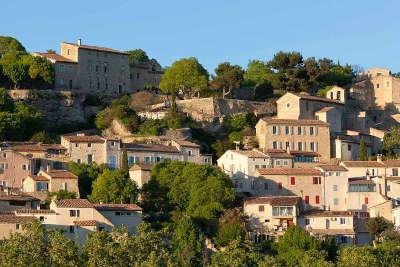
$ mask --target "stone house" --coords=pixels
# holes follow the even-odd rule
[[[267,197],[257,197],[245,199],[243,207],[244,214],[248,216],[248,220],[251,238],[255,243],[263,240],[270,240],[282,235],[288,227],[297,224],[297,218],[301,210],[301,198],[294,196],[269,196]]]
[[[148,87],[157,87],[161,80],[162,76],[164,72],[162,66],[154,59],[149,60],[151,61],[145,62],[137,62],[133,64],[130,64],[129,68],[130,72],[130,89],[134,92],[142,90]]]
[[[261,118],[256,125],[256,136],[260,149],[265,150],[274,149],[272,150],[281,149],[291,151],[306,152],[303,156],[299,155],[299,157],[295,158],[295,162],[315,162],[319,161],[324,162],[329,162],[331,154],[330,143],[330,128],[328,123],[319,120],[309,119],[291,119],[269,118]]]
[[[43,201],[45,200],[49,192],[57,192],[60,190],[66,190],[75,193],[77,198],[79,198],[78,177],[72,173],[68,171],[64,170],[49,170],[45,171],[41,170],[37,175],[28,175],[26,179],[25,178],[23,182],[22,191],[30,194],[41,199]]]
[[[346,103],[347,99],[347,92],[344,88],[337,86],[332,86],[326,93],[326,98],[338,101],[344,104]]]
[[[295,168],[291,169],[275,168],[269,169],[257,169],[256,174],[257,178],[254,184],[253,192],[259,196],[298,196],[302,198],[303,205],[304,209],[318,208],[320,209],[324,207],[324,201],[323,188],[324,180],[323,173],[318,170],[310,168]]]
[[[368,176],[370,177],[381,176],[385,174],[385,164],[381,162],[375,161],[341,161],[340,165],[345,167],[348,171],[348,176],[349,178],[356,177],[364,177]]]
[[[129,170],[129,177],[136,183],[139,188],[142,188],[144,184],[145,184],[150,180],[151,176],[151,170],[152,166],[150,164],[138,163],[132,165]]]
[[[27,194],[19,192],[15,192],[9,188],[2,188],[2,191],[0,191],[0,211],[5,212],[7,212],[20,209],[38,209],[40,200]]]
[[[23,227],[25,224],[28,224],[32,222],[35,218],[36,217],[30,216],[26,216],[22,217],[16,216],[13,214],[0,214],[0,240],[8,239],[12,234],[17,233],[22,233],[24,232]]]

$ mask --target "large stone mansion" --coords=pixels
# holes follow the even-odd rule
[[[129,54],[126,52],[104,47],[84,45],[80,38],[77,43],[72,43],[62,42],[60,46],[60,54],[54,53],[33,53],[33,55],[43,57],[47,59],[55,65],[55,81],[54,88],[60,90],[70,90],[78,92],[87,93],[109,95],[116,95],[135,92],[143,89],[147,86],[157,86],[163,73],[163,69],[157,61],[153,59],[145,63],[140,63],[130,64],[129,59]]]

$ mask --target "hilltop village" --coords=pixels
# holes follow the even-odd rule
[[[229,63],[219,64],[212,78],[195,58],[181,59],[166,69],[141,50],[124,51],[85,44],[81,38],[76,42],[62,42],[59,51],[27,53],[18,40],[3,36],[0,49],[0,161],[0,238],[5,244],[17,235],[31,231],[35,223],[44,227],[42,231],[63,230],[63,236],[79,246],[91,246],[96,233],[113,233],[121,227],[135,239],[151,233],[167,243],[164,248],[148,247],[146,257],[137,261],[155,260],[154,255],[158,255],[156,266],[163,266],[172,259],[180,266],[199,266],[224,259],[229,251],[240,248],[250,254],[269,255],[261,244],[283,244],[286,235],[297,231],[325,250],[328,239],[337,248],[377,244],[387,238],[400,238],[400,161],[398,157],[400,141],[400,76],[380,67],[357,71],[329,60],[302,59],[298,53],[279,52],[268,64],[258,60],[250,61],[247,71]],[[320,256],[319,261],[335,262],[338,256]],[[183,256],[170,248],[171,243],[186,252]],[[303,71],[309,76],[304,80],[295,73]],[[285,258],[281,266],[297,266],[290,265]],[[161,232],[167,228],[171,234]]]

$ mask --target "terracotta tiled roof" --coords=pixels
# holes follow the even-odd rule
[[[129,151],[146,151],[157,152],[174,153],[178,153],[180,152],[176,147],[172,146],[168,146],[160,144],[141,144],[128,143],[124,144],[126,149]]]
[[[58,144],[45,144],[35,143],[33,144],[14,144],[16,145],[11,144],[8,148],[11,150],[18,152],[46,152],[49,150],[65,150],[67,149]]]
[[[255,150],[231,150],[232,152],[247,156],[247,157],[252,158],[270,158],[267,155],[259,151]]]
[[[66,170],[49,170],[44,172],[49,175],[53,179],[78,179],[78,177],[72,173]]]
[[[78,143],[104,143],[106,140],[100,136],[96,135],[63,135],[62,137],[69,141],[69,142]]]
[[[294,119],[281,119],[274,117],[275,118],[267,117],[266,118],[262,118],[263,121],[269,124],[276,124],[293,125],[297,126],[298,125],[312,125],[325,126],[329,126],[329,124],[325,122],[319,120],[303,119],[296,120]]]
[[[49,181],[49,179],[41,175],[29,175],[28,177],[32,178],[34,181]]]
[[[186,140],[173,140],[181,146],[188,147],[190,147],[197,148],[201,146],[197,144]]]
[[[344,161],[342,162],[347,168],[352,167],[385,167],[385,165],[383,163],[375,161]]]
[[[73,43],[63,42],[63,43],[75,46],[80,48],[81,49],[93,50],[95,51],[106,52],[120,54],[129,55],[129,53],[122,51],[109,48],[103,47],[94,46],[84,45],[80,45]]]
[[[290,154],[296,156],[296,155],[303,156],[307,156],[320,157],[320,154],[316,152],[310,151],[304,151],[293,150],[289,151]]]
[[[245,205],[254,204],[269,204],[273,206],[282,205],[295,205],[301,201],[301,198],[296,196],[271,196],[267,197],[258,197],[250,198],[246,199],[244,203]]]
[[[322,97],[312,96],[307,94],[303,94],[299,93],[300,94],[294,94],[296,95],[302,99],[313,101],[323,102],[337,104],[343,105],[344,104],[339,101],[327,98]]]
[[[387,160],[382,162],[384,163],[387,167],[400,167],[400,160]]]
[[[322,169],[324,171],[348,171],[345,167],[338,165],[319,165],[318,167]]]
[[[15,211],[16,214],[54,214],[55,212],[54,210],[46,209],[20,209]]]
[[[286,150],[277,150],[270,149],[266,150],[265,154],[266,154],[273,158],[293,158],[293,155],[288,154]]]
[[[74,61],[60,55],[55,53],[34,53],[40,56],[48,59],[52,61],[58,62],[71,63],[78,63]]]
[[[151,171],[152,167],[152,165],[151,164],[137,163],[133,165],[130,168],[130,170],[140,170]]]
[[[62,208],[92,208],[94,207],[92,203],[91,203],[86,199],[65,199],[61,200],[55,200],[55,203],[57,207]]]
[[[323,174],[318,170],[314,169],[298,168],[261,168],[256,170],[260,175],[316,175],[318,176]]]
[[[354,216],[354,213],[350,211],[333,211],[315,210],[310,210],[302,212],[301,216],[314,217],[337,217],[350,216]]]
[[[26,224],[32,222],[35,218],[36,217],[30,216],[18,216],[7,214],[0,214],[0,224]]]
[[[22,193],[18,194],[7,194],[3,192],[0,192],[0,200],[3,201],[38,201],[40,200],[27,194]]]
[[[95,220],[79,220],[72,222],[75,224],[73,225],[80,226],[95,226],[97,225],[97,221]]]
[[[135,204],[94,204],[94,206],[97,210],[108,211],[140,211],[142,210],[141,207],[140,207]]]

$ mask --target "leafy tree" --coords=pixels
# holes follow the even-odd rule
[[[394,150],[399,148],[400,146],[400,127],[392,127],[390,130],[385,133],[383,138],[382,145],[383,152],[384,152],[386,156],[390,157],[394,157],[395,156],[395,152]]]
[[[14,109],[15,107],[13,102],[6,89],[4,88],[0,88],[0,111],[14,111]]]
[[[365,139],[363,138],[361,138],[359,149],[359,154],[358,156],[359,160],[364,161],[368,160],[367,148],[366,146]]]
[[[258,60],[250,60],[247,66],[247,69],[244,75],[244,79],[254,85],[259,84],[261,84],[272,81],[273,73],[272,71],[268,65],[262,61]]]
[[[27,53],[23,45],[16,39],[12,37],[4,36],[0,36],[0,58],[1,58],[7,54],[10,53],[25,54]]]
[[[99,167],[96,163],[89,164],[72,162],[72,161],[68,163],[68,170],[77,176],[78,176],[78,181],[80,196],[82,198],[87,198],[87,196],[91,194],[92,190],[92,185],[96,178],[102,173],[103,169],[100,165]]]
[[[234,240],[238,240],[242,241],[245,239],[246,231],[245,227],[246,219],[242,211],[236,208],[237,209],[230,209],[225,211],[223,215],[219,220],[218,232],[214,240],[216,245],[219,247],[222,247],[227,245]]]
[[[253,92],[254,90],[253,95],[254,99],[258,101],[262,101],[272,96],[274,92],[274,90],[272,84],[268,81],[264,81],[266,82],[258,83],[254,86]]]
[[[146,119],[145,121],[140,124],[139,128],[138,133],[142,135],[148,135],[152,136],[159,135],[164,131],[164,129],[168,127],[167,123],[163,120],[156,119],[154,120],[150,119]]]
[[[94,181],[93,185],[92,194],[88,197],[92,202],[117,203],[133,203],[137,200],[138,189],[136,184],[128,177],[127,173],[123,170],[113,170],[105,169],[103,173]]]
[[[382,234],[387,230],[393,228],[393,224],[382,217],[374,217],[367,220],[366,226],[371,235],[377,240],[379,240]]]
[[[30,139],[30,141],[34,142],[38,142],[46,144],[51,144],[56,143],[55,141],[47,132],[43,131],[39,131],[39,132],[34,133]]]
[[[187,216],[183,216],[177,223],[173,237],[172,241],[175,252],[175,257],[180,267],[181,266],[202,266],[203,239],[201,234],[190,218]]]
[[[126,52],[129,53],[129,60],[131,64],[134,64],[140,62],[146,62],[150,61],[150,60],[146,52],[141,49],[134,49]]]
[[[349,247],[343,247],[339,252],[339,256],[337,266],[344,267],[350,267],[357,266],[362,267],[379,266],[378,261],[374,255],[373,254],[370,247],[363,247],[351,246]]]
[[[215,70],[216,76],[212,78],[211,84],[214,89],[222,91],[222,97],[224,98],[231,95],[233,90],[240,87],[243,80],[244,71],[240,66],[236,65],[231,65],[228,61],[223,63],[219,64]]]
[[[67,190],[61,189],[59,191],[51,193],[49,193],[49,198],[55,196],[57,200],[66,199],[74,199],[76,198],[76,194],[75,192],[71,192]]]
[[[373,253],[379,262],[379,266],[400,266],[400,249],[398,241],[395,242],[391,241],[386,241],[379,244],[374,248]]]
[[[126,148],[123,148],[122,153],[122,160],[121,158],[122,165],[121,169],[125,171],[127,173],[129,172],[129,168],[128,159]]]
[[[208,73],[204,67],[200,64],[196,58],[190,57],[192,58],[185,58],[174,62],[172,66],[166,69],[159,85],[161,90],[165,93],[170,94],[173,96],[180,94],[192,96],[196,95],[199,96],[201,92],[207,88],[208,78],[209,77]]]
[[[49,232],[48,233],[48,243],[47,247],[49,258],[49,266],[58,266],[73,267],[77,267],[82,266],[82,256],[79,251],[77,245],[71,240],[65,237],[64,233],[60,231],[54,230]]]
[[[238,267],[247,266],[251,267],[253,266],[257,266],[261,259],[261,255],[251,250],[251,246],[247,243],[244,243],[237,240],[233,240],[223,251],[219,251],[213,254],[211,264],[211,266],[220,267]]]
[[[217,140],[211,145],[217,158],[221,157],[225,152],[227,150],[234,148],[234,147],[233,143],[229,140]]]
[[[20,84],[27,78],[29,69],[29,66],[20,62],[13,62],[15,63],[4,64],[3,66],[3,70],[5,74],[13,83],[15,89],[19,88]]]

